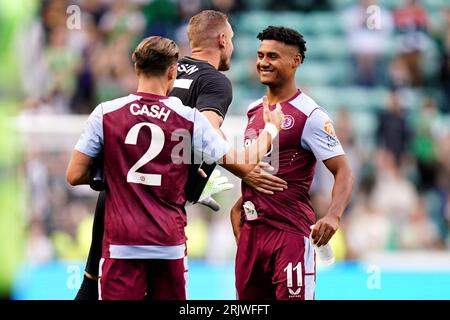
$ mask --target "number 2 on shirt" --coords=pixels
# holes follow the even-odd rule
[[[161,174],[155,174],[143,173],[136,171],[156,157],[162,150],[165,142],[165,138],[163,130],[158,126],[152,123],[143,122],[135,125],[129,130],[125,140],[125,144],[136,145],[139,132],[145,126],[150,128],[152,137],[150,144],[147,150],[144,154],[129,170],[127,176],[127,182],[131,183],[135,183],[152,186],[161,186]]]

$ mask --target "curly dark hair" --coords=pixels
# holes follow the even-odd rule
[[[306,46],[306,42],[301,34],[295,30],[289,28],[283,27],[269,26],[256,36],[260,41],[267,40],[274,40],[282,42],[289,45],[295,46],[297,47],[302,58],[302,64],[305,58]]]

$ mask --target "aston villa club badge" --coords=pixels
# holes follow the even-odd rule
[[[284,115],[284,118],[282,124],[282,128],[283,130],[287,130],[293,127],[295,121],[293,117],[294,116],[288,115]]]

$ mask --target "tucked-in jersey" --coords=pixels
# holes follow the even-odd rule
[[[178,97],[186,105],[197,109],[201,111],[205,111],[209,110],[218,113],[223,119],[227,112],[228,108],[232,101],[232,88],[230,80],[206,61],[196,59],[188,57],[183,57],[178,62],[178,70],[177,77],[170,95]]]
[[[310,199],[309,191],[313,178],[317,160],[322,161],[345,153],[334,131],[331,119],[324,110],[315,103],[312,99],[302,92],[298,91],[290,100],[280,103],[284,114],[282,129],[273,144],[271,150],[262,160],[270,163],[276,169],[276,175],[288,183],[288,188],[282,192],[277,192],[273,195],[262,194],[242,182],[242,193],[245,218],[249,224],[255,221],[259,221],[284,230],[308,236],[310,232],[310,226],[315,223],[315,214]],[[256,139],[259,132],[264,128],[262,98],[249,105],[248,115],[248,122],[244,138],[246,146]]]
[[[183,105],[178,98],[161,96],[145,93],[136,93],[125,97],[100,104],[89,117],[86,128],[74,149],[95,158],[103,148],[105,173],[108,186],[105,208],[105,228],[103,246],[103,258],[179,259],[185,255],[185,238],[184,228],[186,223],[184,186],[187,180],[191,146],[210,161],[218,161],[231,147],[212,127],[207,119],[198,110]]]

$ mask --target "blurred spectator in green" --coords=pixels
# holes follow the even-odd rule
[[[164,37],[172,37],[173,35],[175,26],[179,23],[179,14],[177,6],[177,1],[173,0],[153,0],[148,2],[142,7],[142,12],[145,18],[146,22],[145,36],[158,35]]]
[[[358,3],[353,5],[344,11],[343,16],[343,20],[346,28],[348,49],[350,50],[355,66],[355,80],[356,84],[366,86],[374,86],[382,84],[384,80],[384,65],[383,56],[387,51],[393,28],[393,23],[391,13],[380,6],[376,6],[377,0],[360,0]],[[372,8],[376,8],[375,12]]]
[[[140,7],[126,0],[116,0],[111,2],[110,8],[102,17],[99,22],[99,27],[101,31],[106,33],[109,41],[114,41],[117,35],[125,33],[130,33],[136,36],[142,36],[143,30],[144,32],[146,22],[145,17],[140,11]]]
[[[436,186],[437,162],[435,135],[439,118],[439,114],[437,108],[436,103],[432,97],[424,97],[421,108],[413,114],[412,125],[412,146],[411,150],[416,159],[419,176],[418,186],[420,190],[426,191]]]
[[[117,37],[114,41],[109,43],[99,50],[95,52],[94,58],[95,64],[93,68],[97,86],[96,92],[98,101],[110,100],[125,92],[130,92],[131,88],[135,88],[135,81],[133,65],[130,63],[129,54],[130,44],[134,37],[130,34],[124,33]]]
[[[402,105],[402,100],[400,94],[396,91],[390,91],[389,98],[386,110],[381,111],[378,116],[378,125],[376,131],[376,145],[380,148],[385,149],[392,153],[398,165],[400,165],[408,150],[410,138],[410,130],[406,118],[404,107]]]
[[[394,11],[394,19],[396,32],[399,37],[399,53],[401,58],[405,63],[409,72],[411,80],[413,86],[420,86],[423,84],[422,53],[426,45],[426,35],[430,30],[430,23],[427,11],[422,7],[419,0],[405,0],[403,6]]]

